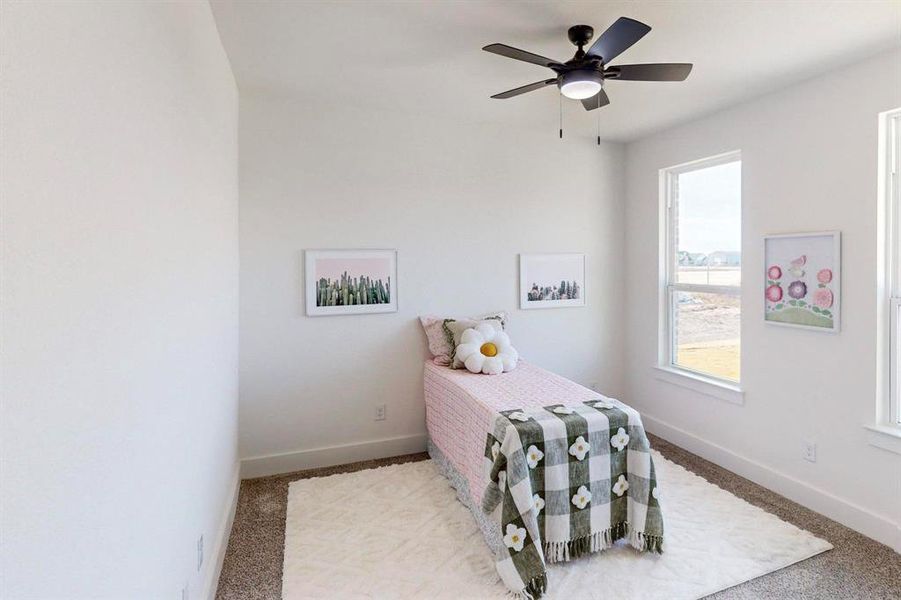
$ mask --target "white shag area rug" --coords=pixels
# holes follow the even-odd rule
[[[509,598],[495,571],[493,558],[469,510],[458,501],[454,490],[429,460],[301,481],[290,484],[287,512],[282,593],[284,599],[502,599]],[[621,542],[614,548],[567,563],[549,566],[548,599],[695,599],[744,582],[831,549],[832,545],[730,494],[654,452],[665,525],[665,551],[663,555],[640,554]]]

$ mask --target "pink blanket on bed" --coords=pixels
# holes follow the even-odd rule
[[[465,370],[455,370],[426,361],[424,369],[424,381],[427,427],[431,440],[466,479],[472,500],[480,506],[487,479],[482,471],[487,431],[493,431],[497,411],[519,408],[535,408],[555,404],[577,404],[604,396],[569,380],[521,360],[512,372],[496,375],[473,374]]]

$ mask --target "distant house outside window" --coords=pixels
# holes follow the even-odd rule
[[[660,353],[661,366],[733,384],[740,383],[741,322],[741,153],[735,152],[661,170],[664,218],[661,254],[664,264],[661,294],[662,303]]]

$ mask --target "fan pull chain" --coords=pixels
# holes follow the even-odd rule
[[[562,139],[563,137],[563,114],[562,105],[563,107],[562,98],[562,94],[558,94],[559,104],[559,138]]]
[[[597,101],[598,105],[597,110],[597,143],[599,147],[601,144],[600,132],[601,122],[600,101],[600,91],[597,95]]]

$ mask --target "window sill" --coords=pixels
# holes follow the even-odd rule
[[[901,426],[893,425],[866,425],[869,444],[894,453],[901,454]]]
[[[689,389],[693,391],[738,405],[744,405],[744,391],[737,385],[730,384],[723,381],[671,367],[655,365],[655,379]]]

